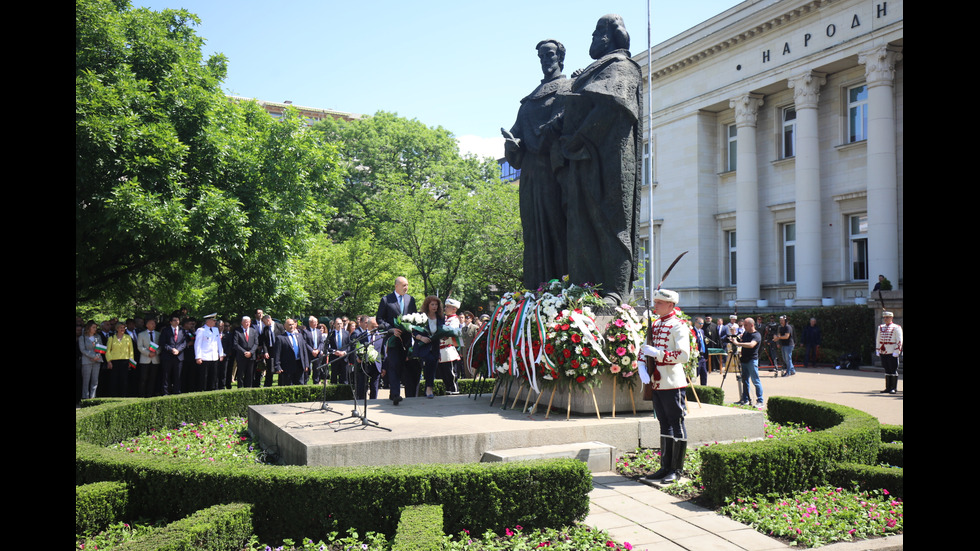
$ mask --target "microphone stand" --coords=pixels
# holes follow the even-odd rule
[[[335,432],[351,429],[359,426],[363,428],[376,428],[392,432],[391,428],[381,426],[378,422],[368,419],[368,384],[370,379],[364,366],[367,362],[360,358],[360,354],[369,347],[373,347],[375,342],[379,339],[383,339],[385,335],[384,332],[374,331],[369,331],[361,336],[360,340],[354,343],[354,354],[359,360],[358,362],[361,373],[364,377],[365,386],[364,391],[365,395],[363,400],[364,404],[364,412],[362,415],[358,410],[358,402],[356,376],[352,385],[354,408],[349,416],[329,422],[328,424],[337,423],[349,419],[358,419],[361,421],[352,423],[347,426],[335,429]]]
[[[329,376],[325,377],[322,377],[322,385],[323,383],[321,398],[321,403],[319,408],[305,410],[297,413],[297,416],[299,414],[323,411],[334,413],[342,415],[342,413],[333,409],[333,408],[328,405],[327,398],[327,385],[329,381]],[[316,358],[311,365],[311,374],[314,369],[324,368],[323,356]],[[319,362],[320,366],[317,366],[317,362]]]

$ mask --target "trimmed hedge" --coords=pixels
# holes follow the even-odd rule
[[[701,403],[715,405],[724,405],[724,390],[719,387],[693,385],[689,385],[686,390],[686,396],[689,404],[697,404],[692,388],[696,390]]]
[[[886,463],[890,465],[904,468],[904,462],[903,443],[884,443],[883,441],[877,459],[878,463]]]
[[[392,551],[436,551],[443,548],[442,541],[445,534],[442,529],[443,525],[443,507],[439,505],[420,505],[407,507],[402,509],[395,539],[392,546]]]
[[[419,504],[444,504],[445,525],[452,534],[465,528],[478,533],[501,526],[519,524],[530,527],[559,527],[584,518],[588,511],[592,477],[585,463],[571,459],[528,462],[338,468],[254,465],[234,466],[131,454],[104,448],[108,445],[153,428],[234,415],[245,415],[249,404],[319,401],[321,389],[309,386],[221,391],[139,400],[121,399],[76,411],[76,485],[109,480],[124,482],[129,486],[131,514],[151,518],[180,518],[210,506],[231,501],[253,503],[254,532],[265,542],[305,536],[326,541],[331,531],[353,528],[362,533],[376,531],[393,536],[401,507]],[[350,388],[333,387],[337,394]]]
[[[887,489],[889,493],[898,497],[904,497],[904,480],[903,469],[853,463],[841,463],[832,467],[827,474],[827,482],[840,487],[851,487],[856,484],[861,488],[868,489]]]
[[[128,490],[125,483],[108,481],[76,486],[76,535],[91,535],[106,529],[109,525],[125,518],[128,504]]]
[[[771,397],[767,405],[769,417],[776,422],[804,423],[814,428],[814,432],[791,439],[736,443],[708,447],[701,451],[702,475],[705,487],[703,495],[715,503],[722,503],[732,496],[763,494],[772,492],[788,493],[826,483],[829,471],[841,462],[872,464],[877,458],[880,445],[880,427],[876,418],[858,410],[840,405],[799,398]]]
[[[252,520],[252,505],[244,503],[232,503],[210,507],[163,527],[153,529],[144,535],[124,543],[115,548],[120,551],[196,551],[200,550],[213,551],[225,551],[246,548],[253,533]]]
[[[881,424],[881,440],[883,443],[900,442],[904,442],[903,434],[904,432],[904,425],[891,425]]]

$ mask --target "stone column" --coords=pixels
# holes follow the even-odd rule
[[[796,254],[795,266],[796,276],[796,295],[795,304],[803,306],[819,306],[823,295],[822,282],[822,263],[819,142],[818,137],[818,112],[819,88],[826,83],[825,73],[808,71],[789,80],[788,85],[794,89],[794,100],[796,111],[795,192]]]
[[[760,297],[760,273],[759,218],[760,214],[756,144],[756,127],[758,110],[763,104],[763,95],[750,93],[730,100],[730,107],[735,108],[737,134],[736,185],[736,231],[737,263],[736,270],[737,284],[736,299],[739,306],[755,307]]]
[[[893,89],[895,63],[901,59],[901,54],[883,46],[859,54],[858,62],[865,65],[868,90],[867,188],[869,279],[869,293],[877,279],[877,274],[883,274],[898,288],[899,267],[898,262],[898,201],[895,106]]]

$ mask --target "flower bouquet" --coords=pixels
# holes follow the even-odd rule
[[[597,376],[609,361],[603,351],[603,338],[595,323],[595,317],[588,307],[563,310],[555,321],[551,324],[545,349],[555,366],[555,369],[560,376],[559,381],[568,385],[569,391],[589,389],[595,399],[593,388],[599,382]],[[568,414],[570,417],[570,401]],[[598,416],[598,404],[596,410]]]
[[[626,385],[632,402],[632,391],[638,380],[638,354],[643,341],[643,326],[635,309],[626,303],[616,308],[616,317],[608,323],[605,329],[605,352],[611,361],[608,365],[609,373],[613,375],[616,383],[613,389],[612,417],[615,417],[615,401],[616,386]],[[635,403],[633,409],[635,415]]]

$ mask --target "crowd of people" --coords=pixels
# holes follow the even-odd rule
[[[350,320],[346,315],[323,321],[312,315],[303,322],[294,318],[276,319],[259,308],[254,315],[228,322],[211,313],[196,319],[183,309],[165,317],[134,317],[124,320],[76,321],[76,405],[80,400],[98,397],[146,397],[243,387],[331,383],[354,385],[359,398],[377,398],[379,388],[405,388],[405,396],[414,396],[424,373],[426,395],[432,396],[435,376],[440,377],[449,393],[457,393],[459,376],[473,376],[462,368],[462,360],[479,327],[472,312],[459,312],[459,301],[428,296],[424,304],[435,320],[432,329],[445,326],[454,328],[459,335],[431,342],[423,333],[404,339],[388,314],[379,307],[378,317],[364,314]],[[414,298],[409,309],[403,313],[414,313]]]

